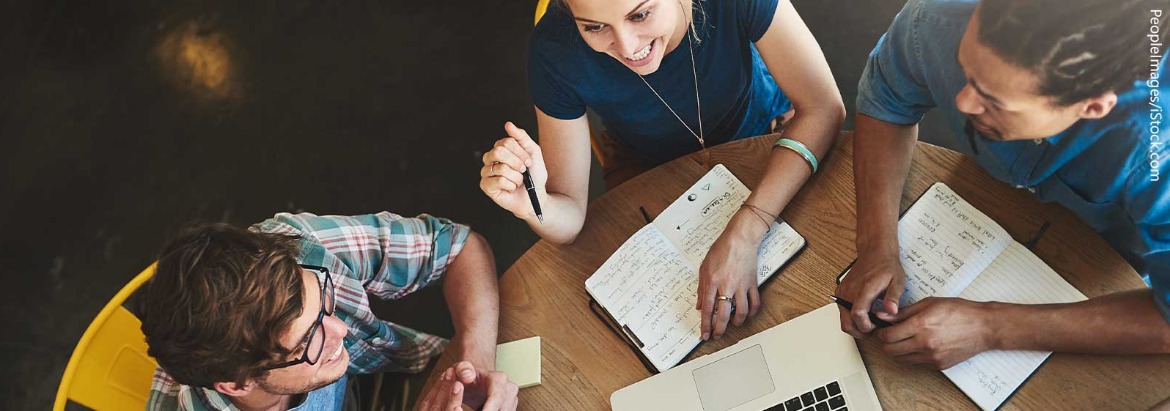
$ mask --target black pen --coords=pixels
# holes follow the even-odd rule
[[[536,189],[531,177],[530,170],[526,169],[522,174],[523,178],[523,182],[529,196],[533,210],[541,224],[543,223],[543,216],[537,196]]]
[[[882,320],[876,316],[873,312],[869,312],[868,314],[871,322],[878,328],[893,326],[893,324],[886,321]],[[853,304],[850,302],[833,295],[828,296],[837,304],[847,310],[852,310]]]

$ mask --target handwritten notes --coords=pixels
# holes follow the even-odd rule
[[[963,200],[946,185],[937,182],[901,218],[898,228],[901,261],[907,277],[907,288],[900,305],[908,305],[930,296],[956,296],[972,282],[1013,241],[1009,234],[988,217]]]
[[[666,209],[653,223],[696,267],[700,266],[711,246],[722,233],[727,224],[752,192],[723,166],[719,164]],[[781,221],[773,221],[758,250],[758,282],[762,283],[805,244],[804,240],[788,223]]]
[[[673,367],[700,343],[700,313],[693,308],[697,297],[698,269],[711,246],[751,192],[722,165],[718,165],[679,197],[652,222],[631,236],[586,282],[586,289],[630,335],[653,365],[661,372]],[[805,240],[786,222],[772,222],[771,228],[759,247],[759,281],[763,282],[805,245]]]
[[[664,370],[679,362],[695,346],[691,342],[699,339],[700,314],[693,308],[697,293],[698,269],[680,256],[678,252],[654,226],[648,224],[632,236],[586,282],[586,288],[595,299],[610,312],[616,322],[623,325],[633,334],[632,338],[641,343],[641,348],[657,369]]]
[[[1085,296],[1072,286],[1021,244],[1013,242],[984,272],[961,293],[960,297],[976,301],[996,301],[1025,304],[1065,303],[1086,300]],[[984,352],[943,372],[983,409],[992,410],[999,407],[1046,359],[1052,352],[1034,351],[996,351]]]
[[[901,218],[898,228],[901,261],[906,274],[908,287],[900,305],[905,306],[930,296],[959,297],[976,301],[997,301],[1027,304],[1058,303],[1085,300],[1084,296],[1026,248],[1013,240],[1005,230],[941,183],[936,183]],[[987,351],[942,372],[983,409],[993,410],[999,407],[1045,360],[1052,353],[1033,351]]]
[[[669,206],[651,223],[660,230],[695,267],[700,265],[709,249],[722,232],[731,218],[751,193],[745,186],[724,167],[720,165],[715,167]]]

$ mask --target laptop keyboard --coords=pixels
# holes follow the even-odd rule
[[[834,381],[822,387],[817,388],[801,395],[790,399],[780,404],[770,407],[765,411],[847,411],[846,403],[838,382]]]

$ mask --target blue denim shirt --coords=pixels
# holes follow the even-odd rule
[[[957,151],[969,156],[999,180],[1034,193],[1042,201],[1057,202],[1072,211],[1113,246],[1154,289],[1156,304],[1165,318],[1170,321],[1170,194],[1163,186],[1170,183],[1170,175],[1160,176],[1159,161],[1170,161],[1162,152],[1161,139],[1169,134],[1161,130],[1163,104],[1154,85],[1138,81],[1133,88],[1118,93],[1118,103],[1104,119],[1081,120],[1059,134],[1038,140],[997,142],[981,138],[969,139],[964,131],[966,116],[955,107],[955,97],[967,82],[963,71],[956,61],[957,48],[978,1],[968,0],[910,0],[872,51],[859,84],[857,112],[884,121],[899,124],[917,124],[929,109],[939,109],[950,132],[943,135],[920,136],[923,141]],[[1166,58],[1160,58],[1159,77],[1165,79]]]
[[[303,402],[287,411],[326,411],[333,410],[338,411],[342,410],[346,394],[348,375],[344,375],[337,381],[328,385],[309,392]]]

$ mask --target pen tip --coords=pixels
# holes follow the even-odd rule
[[[543,221],[543,216],[541,215],[537,215],[538,220],[542,225]]]

